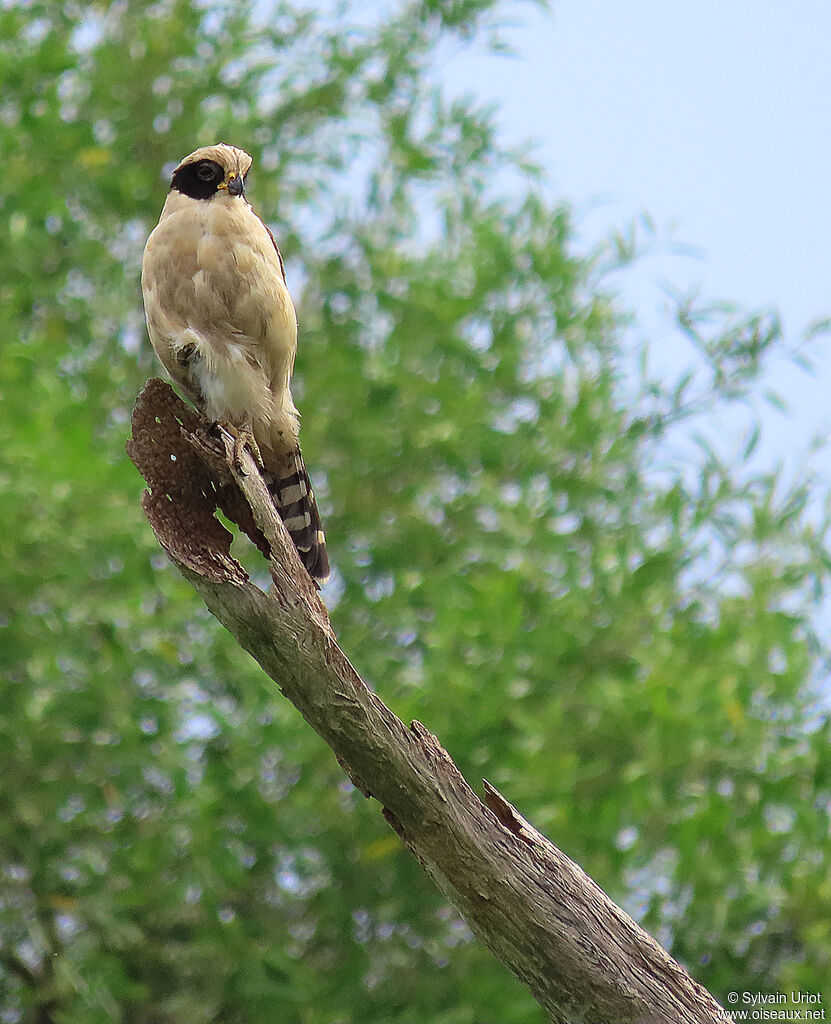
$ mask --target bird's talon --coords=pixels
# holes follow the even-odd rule
[[[197,357],[198,353],[196,344],[192,343],[187,343],[179,348],[176,352],[175,357],[179,366],[186,367]]]
[[[242,456],[245,448],[247,448],[259,470],[264,473],[265,468],[262,456],[253,433],[249,428],[242,428],[237,430],[232,431],[234,437],[233,454],[234,465],[240,472],[244,472],[242,462]]]

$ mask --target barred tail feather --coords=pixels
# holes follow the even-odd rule
[[[314,494],[301,452],[298,448],[281,467],[280,475],[268,482],[268,487],[278,511],[298,551],[302,562],[313,579],[323,583],[328,577],[330,572],[325,538]]]

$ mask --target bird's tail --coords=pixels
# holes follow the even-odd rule
[[[270,474],[267,483],[275,505],[298,551],[302,562],[313,579],[323,583],[328,577],[330,572],[325,538],[314,494],[301,452],[299,448],[285,460],[281,460],[278,472]]]

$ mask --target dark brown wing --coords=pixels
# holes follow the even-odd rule
[[[265,228],[273,244],[279,260],[283,280],[287,285],[285,270],[282,256],[275,238],[269,227],[263,222]]]

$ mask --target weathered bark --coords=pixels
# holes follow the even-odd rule
[[[576,865],[523,819],[494,788],[485,782],[485,803],[478,798],[434,736],[418,721],[406,727],[363,682],[336,643],[326,611],[269,499],[267,490],[248,451],[234,452],[234,438],[222,428],[211,430],[160,380],[151,380],[137,399],[128,451],[150,486],[142,504],[161,544],[213,613],[255,659],[329,746],[359,791],[380,801],[386,819],[486,946],[524,982],[554,1022],[600,1024],[723,1024],[731,1019],[715,1000]],[[268,594],[254,585],[230,554],[230,535],[212,514],[219,505],[269,556],[273,586]]]

